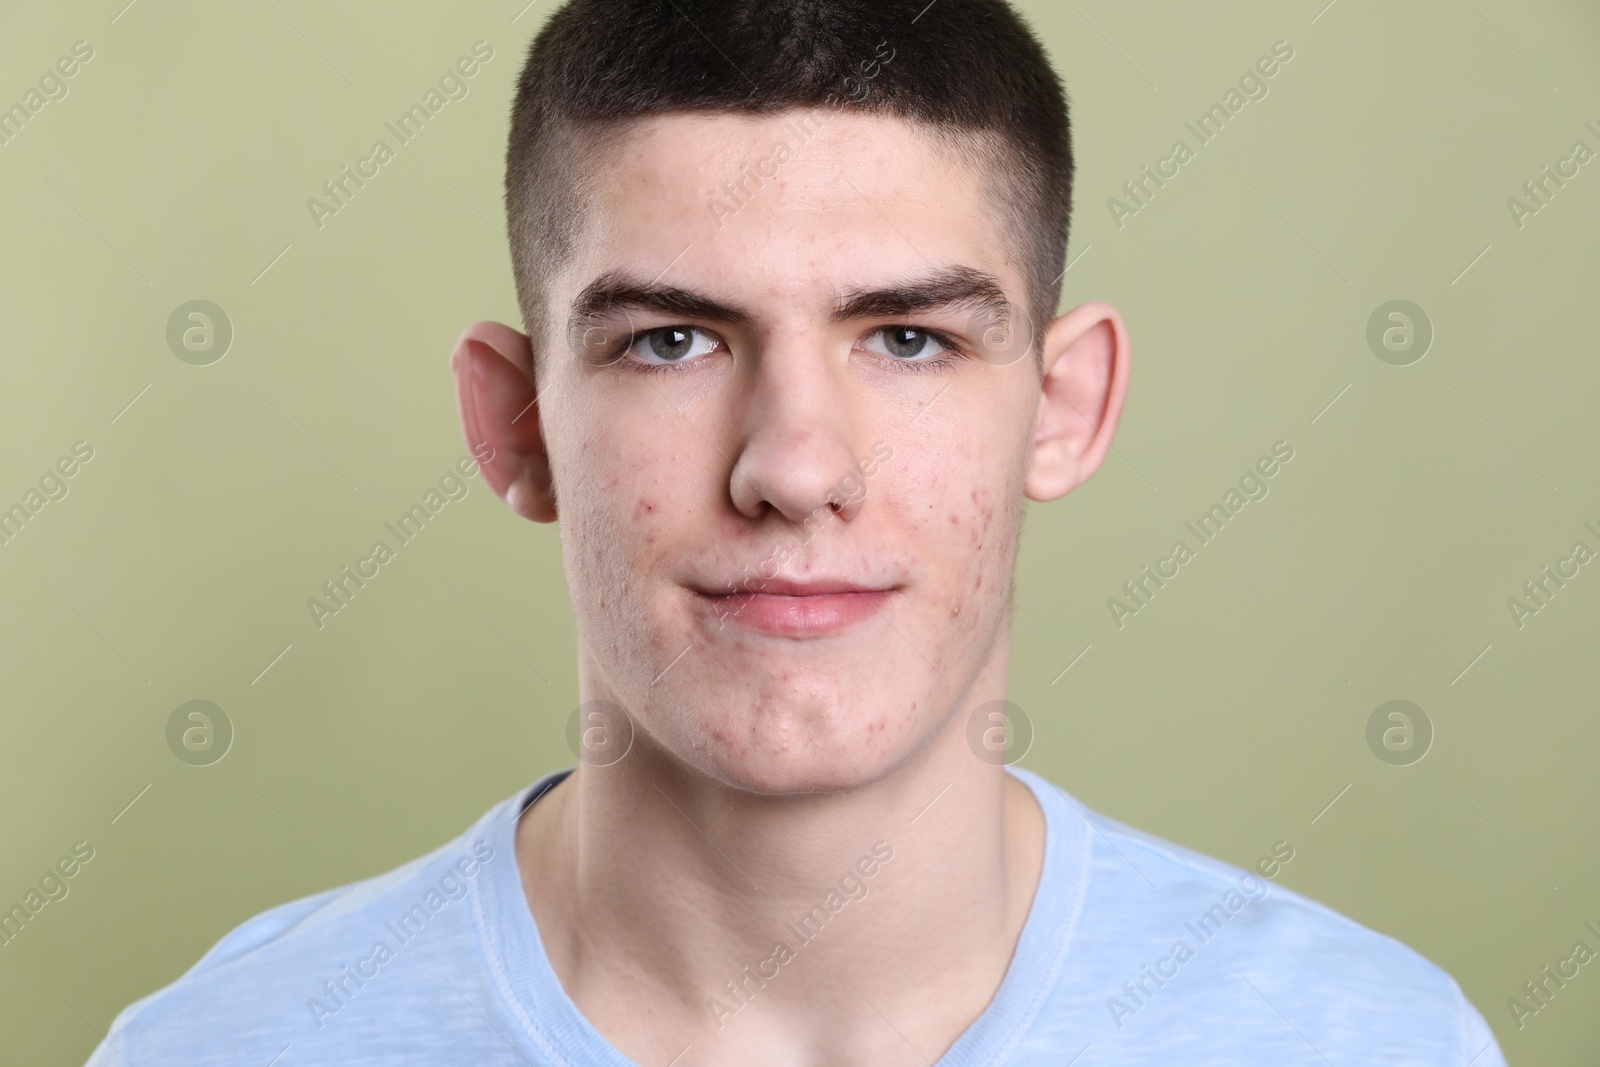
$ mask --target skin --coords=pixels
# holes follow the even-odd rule
[[[561,524],[564,563],[580,639],[580,698],[614,704],[607,728],[633,727],[626,756],[606,766],[584,763],[520,820],[516,854],[530,907],[561,985],[601,1036],[637,1063],[926,1064],[938,1058],[985,1009],[1003,979],[1037,887],[1045,840],[1042,813],[1026,788],[968,747],[967,722],[979,705],[1005,697],[1011,580],[1024,500],[1054,501],[1091,476],[1109,448],[1128,386],[1129,340],[1115,309],[1088,302],[1054,319],[1026,358],[997,358],[972,307],[892,308],[836,320],[841,294],[907,285],[954,266],[993,276],[1019,325],[1026,314],[1023,275],[983,175],[957,163],[923,129],[893,118],[837,113],[736,212],[716,220],[708,202],[780,140],[795,143],[787,118],[690,113],[640,122],[602,165],[577,256],[547,280],[548,335],[536,339],[489,321],[465,329],[451,358],[466,439],[494,447],[484,479],[522,517]],[[752,573],[793,580],[841,579],[875,596],[845,596],[862,617],[828,632],[775,633],[749,624],[759,617],[806,618],[800,598],[752,598]],[[744,317],[631,307],[568,321],[580,293],[612,271],[698,294]],[[894,852],[814,939],[803,944],[787,929],[881,842]],[[781,938],[794,955],[741,1005],[724,987],[771,954]],[[876,444],[893,453],[863,476]],[[687,347],[688,357],[659,371],[654,364]]]

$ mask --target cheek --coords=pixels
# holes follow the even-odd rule
[[[961,562],[947,591],[949,612],[952,617],[980,609],[1003,588],[1003,573],[1009,566],[1014,535],[1012,531],[1003,528],[994,490],[985,485],[967,489],[960,508],[952,510],[948,516],[950,542],[953,553]]]
[[[999,456],[986,451],[971,457],[970,463],[957,468],[935,467],[914,483],[902,486],[914,527],[910,534],[920,547],[927,578],[933,580],[932,599],[936,611],[943,617],[981,618],[987,605],[1002,597],[1015,549],[1017,514],[1003,505],[1005,501],[1018,498],[1022,491],[1021,473]]]
[[[645,536],[655,543],[654,525],[664,511],[659,501],[640,489],[633,463],[621,462],[594,444],[580,446],[569,469],[558,475],[558,514],[569,583],[575,602],[613,608],[618,597],[629,585],[625,577],[633,570]]]
[[[589,437],[563,456],[565,469],[558,472],[558,510],[568,581],[574,605],[585,630],[597,636],[603,630],[632,630],[647,614],[651,583],[648,579],[666,553],[681,540],[683,517],[698,514],[685,500],[687,457],[650,448],[622,449],[614,432]]]
[[[643,533],[642,542],[647,550],[657,542],[658,501],[642,496],[636,500],[633,510],[632,519],[632,528]]]

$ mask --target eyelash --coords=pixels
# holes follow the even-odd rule
[[[647,330],[632,334],[617,353],[616,360],[628,366],[631,371],[649,374],[661,374],[678,373],[692,368],[694,361],[685,361],[673,363],[654,363],[627,359],[627,355],[640,338],[646,337],[660,329],[674,328],[693,330],[697,327],[669,326]]]
[[[954,365],[966,357],[964,350],[952,339],[941,332],[913,326],[906,326],[925,335],[938,343],[946,350],[945,354],[934,359],[923,361],[908,361],[890,360],[895,365],[912,371],[921,372],[943,369]],[[897,328],[891,326],[879,328],[883,330]]]
[[[943,332],[907,324],[884,325],[874,330],[874,334],[897,328],[911,329],[923,334],[946,349],[946,355],[923,361],[906,361],[887,359],[894,365],[911,371],[922,372],[947,368],[966,358],[966,354],[959,344]],[[612,356],[610,363],[625,363],[633,372],[655,374],[679,373],[690,368],[694,362],[654,363],[626,359],[627,354],[641,337],[645,337],[659,329],[700,329],[696,327],[673,324],[633,333],[620,346]]]

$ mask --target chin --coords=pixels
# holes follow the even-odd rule
[[[856,764],[844,766],[810,756],[797,757],[787,754],[774,759],[741,760],[723,755],[711,757],[704,771],[725,785],[744,792],[765,796],[846,792],[865,786],[885,774],[888,767]]]
[[[683,724],[689,744],[678,748],[677,757],[732,788],[763,795],[849,791],[872,783],[905,761],[914,747],[914,721],[861,715],[861,707],[883,706],[865,699],[846,705],[835,702],[820,706],[812,702],[733,708],[708,716],[704,714]]]

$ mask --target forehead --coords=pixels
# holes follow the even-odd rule
[[[577,251],[552,290],[559,322],[579,288],[612,269],[709,290],[771,309],[818,309],[838,290],[870,287],[888,277],[909,276],[956,264],[993,274],[1014,300],[1022,299],[1022,276],[1012,259],[990,175],[962,159],[947,140],[902,119],[823,109],[796,110],[761,116],[682,113],[646,119],[618,138],[591,165],[589,207]]]

